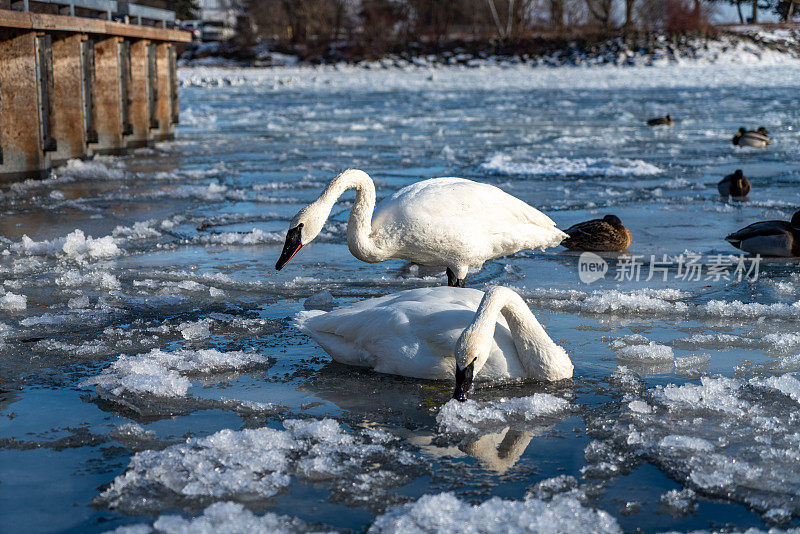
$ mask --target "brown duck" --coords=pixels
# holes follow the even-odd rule
[[[632,244],[632,236],[630,231],[624,226],[616,215],[607,215],[601,219],[595,219],[574,225],[564,231],[570,236],[560,244],[571,250],[597,251],[624,251]]]
[[[648,120],[647,123],[650,126],[658,126],[662,125],[666,126],[670,126],[674,125],[674,121],[671,118],[669,114],[665,115],[667,116],[654,118]]]
[[[748,179],[743,174],[742,169],[737,169],[734,173],[726,176],[718,184],[718,190],[721,196],[742,197],[746,197],[751,190],[751,185]]]

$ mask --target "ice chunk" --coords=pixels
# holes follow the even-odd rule
[[[536,393],[532,396],[517,398],[504,398],[484,403],[469,399],[463,403],[452,399],[442,407],[436,417],[437,424],[444,432],[458,434],[467,434],[507,425],[510,422],[531,422],[544,421],[544,418],[561,415],[570,411],[573,407],[568,401],[546,393]]]
[[[592,176],[636,176],[661,174],[662,170],[654,165],[641,160],[631,160],[619,158],[576,158],[572,159],[560,157],[539,157],[532,161],[522,162],[515,162],[509,154],[494,154],[489,160],[481,164],[481,168],[497,174],[510,175],[539,176],[547,175]]]
[[[350,434],[333,419],[318,420],[284,420],[285,431],[266,427],[239,431],[223,430],[204,438],[193,438],[160,451],[144,451],[133,456],[126,472],[117,477],[97,499],[98,503],[129,513],[138,514],[180,504],[205,501],[209,498],[242,501],[266,500],[288,487],[293,476],[307,482],[334,484],[334,490],[346,498],[354,498],[367,503],[385,502],[387,491],[402,485],[415,475],[419,460],[409,453],[373,440],[370,432],[364,430]],[[380,470],[373,469],[380,464]]]
[[[675,359],[675,367],[677,372],[685,376],[693,377],[697,376],[706,370],[711,359],[711,355],[704,354],[692,354],[685,356],[679,357]]]
[[[187,291],[206,291],[207,287],[195,281],[191,280],[183,280],[177,284],[177,288]]]
[[[616,349],[623,348],[630,345],[644,345],[650,343],[650,340],[646,337],[640,334],[633,334],[614,339],[610,341],[611,348]]]
[[[121,286],[120,282],[116,276],[110,272],[105,270],[94,270],[80,271],[75,269],[63,270],[60,275],[56,277],[56,284],[62,287],[75,288],[85,286],[89,286],[108,291],[120,290]]]
[[[155,532],[162,534],[249,534],[253,533],[266,534],[298,534],[315,532],[320,534],[325,531],[314,527],[297,518],[269,513],[260,516],[252,513],[240,504],[231,502],[217,502],[206,508],[200,516],[193,518],[186,518],[176,515],[163,515],[155,521],[152,528],[146,525],[140,525],[121,527],[108,534],[148,534]]]
[[[633,412],[639,413],[646,414],[652,413],[652,408],[645,402],[641,400],[636,400],[628,403],[628,408]]]
[[[526,498],[541,499],[539,500],[549,501],[556,495],[577,489],[578,487],[578,481],[575,477],[568,475],[559,475],[559,476],[543,480],[535,484],[526,494]]]
[[[335,301],[333,295],[329,290],[326,289],[313,294],[304,301],[303,306],[305,310],[316,310],[314,309],[330,311],[334,307]]]
[[[661,439],[659,446],[663,448],[672,447],[690,450],[703,451],[714,451],[714,445],[705,439],[679,435],[668,435]]]
[[[555,534],[580,532],[588,534],[615,533],[622,532],[615,518],[605,512],[584,507],[574,494],[556,495],[550,502],[534,499],[519,501],[502,500],[496,497],[477,505],[472,505],[459,499],[449,492],[435,495],[425,495],[416,502],[395,509],[377,518],[369,530],[370,534],[385,533],[403,533],[407,532],[424,533],[462,532],[466,529],[471,532],[483,533],[504,532],[545,532]]]
[[[129,227],[123,226],[118,226],[113,230],[112,235],[115,237],[122,237],[133,240],[139,240],[159,237],[163,234],[153,227],[158,223],[154,220],[149,220],[147,221],[139,221]]]
[[[207,319],[191,323],[181,323],[178,327],[184,339],[188,341],[196,341],[210,337],[211,333],[210,330],[211,320]]]
[[[774,352],[783,353],[800,349],[800,333],[790,332],[784,332],[780,333],[774,333],[768,334],[763,337],[763,341],[767,344],[767,349]]]
[[[191,519],[187,519],[177,515],[161,516],[153,525],[156,531],[171,534],[207,533],[212,534],[285,533],[290,534],[296,533],[323,532],[315,529],[300,519],[269,513],[262,516],[258,516],[244,508],[241,504],[229,502],[220,502],[207,507],[201,516]]]
[[[624,391],[635,392],[639,390],[644,386],[641,378],[635,371],[624,365],[620,365],[611,376],[609,380],[610,383]]]
[[[153,529],[147,525],[127,525],[116,528],[114,531],[109,531],[105,534],[149,534],[153,533]]]
[[[0,309],[11,312],[24,311],[27,307],[27,296],[6,292],[0,299]]]
[[[126,440],[130,439],[141,440],[152,440],[156,439],[156,433],[153,431],[144,429],[141,425],[134,423],[128,423],[118,426],[108,434],[115,439]]]
[[[69,309],[84,309],[90,307],[90,301],[88,296],[83,295],[81,296],[69,299],[67,304]]]
[[[59,175],[76,178],[85,179],[98,179],[115,180],[124,178],[124,172],[118,168],[114,168],[121,165],[120,161],[109,158],[95,158],[91,160],[73,159],[68,160],[65,166],[58,170]]]
[[[217,288],[215,287],[210,287],[209,289],[209,293],[212,298],[224,298],[226,295],[225,291]]]
[[[793,320],[800,315],[800,301],[789,304],[780,302],[771,304],[755,303],[744,303],[740,301],[721,301],[713,300],[703,304],[691,304],[684,301],[692,296],[687,292],[671,289],[651,289],[647,288],[626,293],[618,290],[598,290],[591,292],[575,290],[541,289],[525,291],[523,295],[532,299],[545,308],[602,314],[613,313],[619,315],[647,315],[658,314],[664,316],[687,317],[699,319],[722,319],[732,321],[739,321],[766,318],[788,320]]]
[[[88,256],[95,259],[102,258],[109,258],[118,256],[123,253],[117,246],[113,238],[109,236],[95,239],[90,236],[86,237],[81,230],[76,230],[67,236],[61,248],[61,252],[67,256],[77,258],[77,257]]]
[[[76,229],[65,237],[47,241],[36,242],[24,234],[21,241],[10,246],[11,251],[20,255],[39,256],[48,256],[66,258],[81,261],[88,258],[95,259],[112,258],[123,254],[112,236],[97,238],[86,236],[82,230]]]
[[[633,345],[622,348],[617,351],[618,359],[639,362],[669,362],[673,360],[674,356],[673,350],[669,347],[664,345],[660,345],[654,342],[650,342],[645,345]]]
[[[275,232],[266,232],[257,228],[253,228],[250,232],[244,233],[228,232],[196,236],[193,241],[204,244],[229,246],[232,245],[254,245],[261,244],[280,243],[284,241],[285,235]]]
[[[688,488],[681,491],[674,489],[667,492],[662,495],[659,500],[661,504],[671,515],[678,516],[682,516],[692,512],[697,508],[694,501],[696,495],[694,491]]]
[[[790,397],[796,401],[800,402],[800,382],[793,375],[785,375],[774,377],[770,377],[760,382],[761,383],[771,387]],[[759,381],[755,379],[757,384]]]
[[[221,352],[215,349],[191,350],[179,350],[171,352],[165,352],[159,349],[153,349],[148,353],[135,356],[122,356],[99,375],[86,380],[80,384],[85,386],[94,385],[99,389],[117,396],[127,392],[135,394],[148,394],[167,397],[185,395],[192,382],[185,376],[201,373],[216,373],[242,369],[256,365],[265,365],[269,359],[257,353],[237,351]]]
[[[617,290],[599,290],[589,293],[577,290],[534,290],[529,292],[527,296],[551,306],[556,309],[563,309],[596,313],[617,313],[652,314],[656,313],[683,314],[689,312],[689,305],[680,301],[687,298],[691,295],[687,292],[671,289],[648,289],[634,290],[628,293]]]

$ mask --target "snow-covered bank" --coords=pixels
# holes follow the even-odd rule
[[[372,70],[350,65],[304,67],[289,67],[280,69],[203,67],[180,68],[178,72],[179,84],[183,87],[204,87],[237,86],[257,87],[272,93],[293,93],[305,91],[324,94],[364,91],[387,93],[398,91],[462,91],[465,87],[472,91],[495,91],[499,86],[507,90],[612,90],[660,88],[716,88],[749,87],[763,88],[764,80],[770,80],[773,87],[796,87],[800,81],[800,60],[787,58],[785,62],[771,63],[767,61],[726,65],[723,69],[719,65],[697,62],[687,62],[654,66],[622,66],[608,65],[595,67],[557,68],[538,68],[523,64],[506,65],[487,64],[478,68],[450,67],[432,67],[405,69]],[[195,110],[190,110],[184,115],[189,124],[195,124]]]
[[[303,61],[299,56],[271,51],[264,43],[246,51],[235,51],[225,47],[210,47],[207,43],[190,49],[184,53],[179,63],[181,67],[290,67],[326,64],[338,67],[350,66],[370,70],[400,69],[407,70],[449,67],[480,68],[491,66],[510,67],[521,65],[544,67],[613,65],[620,66],[660,66],[690,62],[703,64],[782,63],[800,58],[800,40],[797,32],[787,29],[768,30],[760,27],[731,27],[716,34],[691,36],[665,33],[631,34],[594,41],[590,38],[566,40],[542,38],[528,42],[523,41],[508,49],[495,49],[487,44],[471,43],[432,53],[414,50],[398,54],[388,54],[377,59],[322,60],[318,57],[312,62]]]

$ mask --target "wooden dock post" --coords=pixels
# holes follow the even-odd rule
[[[87,139],[84,121],[84,92],[86,88],[84,83],[83,52],[85,37],[80,34],[70,34],[61,33],[53,35],[52,48],[54,83],[54,107],[53,111],[54,125],[53,135],[56,140],[56,149],[51,156],[53,165],[61,164],[72,158],[81,158],[87,155]]]
[[[156,119],[157,125],[152,137],[156,141],[172,139],[174,135],[173,124],[173,95],[177,84],[173,57],[174,51],[173,45],[169,43],[158,43],[157,48],[157,76],[158,82]]]
[[[122,39],[115,36],[95,41],[95,96],[96,119],[95,130],[97,134],[97,142],[90,144],[90,154],[106,154],[121,153],[125,147],[123,143],[123,116],[121,84],[121,70],[119,45]]]
[[[17,32],[0,29],[0,33],[5,33],[4,38],[0,40],[0,116],[0,143],[2,143],[2,159],[0,169],[9,169],[4,173],[11,178],[33,177],[46,175],[49,161],[43,146],[40,134],[39,81],[37,70],[36,32]]]
[[[150,57],[154,52],[148,40],[141,39],[130,43],[130,67],[131,75],[130,98],[130,107],[131,133],[126,139],[126,146],[132,148],[143,147],[147,145],[150,138],[151,116],[151,100]]]

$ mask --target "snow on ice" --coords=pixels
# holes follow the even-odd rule
[[[266,427],[239,431],[223,430],[204,438],[190,438],[185,442],[159,451],[151,450],[140,452],[133,456],[127,469],[97,499],[97,503],[130,513],[144,513],[158,510],[171,503],[183,506],[195,502],[207,502],[209,498],[247,502],[268,499],[289,487],[293,476],[305,482],[331,484],[345,497],[364,504],[371,502],[375,506],[392,501],[383,497],[392,489],[403,484],[418,465],[417,456],[388,445],[393,439],[389,434],[365,429],[351,434],[337,422],[330,419],[302,420],[283,420],[284,431]]]

